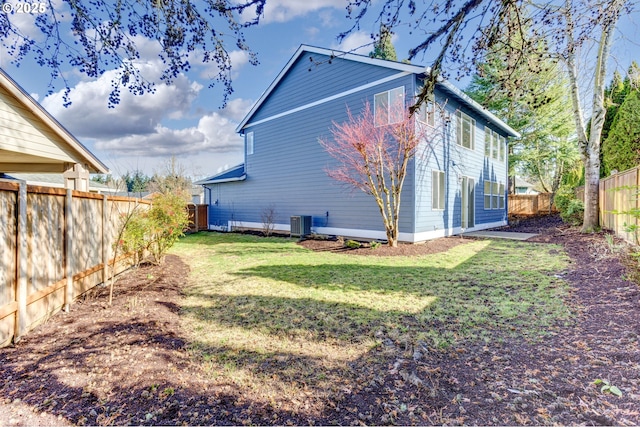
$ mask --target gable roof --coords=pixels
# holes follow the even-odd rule
[[[0,69],[0,102],[0,106],[4,105],[5,109],[0,109],[0,123],[6,126],[0,126],[1,131],[3,127],[13,132],[6,138],[0,138],[0,152],[2,156],[0,163],[0,172],[62,172],[67,169],[69,163],[77,163],[86,165],[90,173],[109,173],[108,168],[52,116],[32,97],[13,80],[4,70]],[[34,150],[36,138],[42,150]],[[32,130],[23,135],[23,130]]]
[[[329,49],[305,45],[301,45],[284,67],[255,103],[244,118],[236,128],[236,132],[241,133],[244,128],[266,100],[297,61],[300,56],[307,52],[363,63],[387,68],[407,73],[419,75],[425,75],[429,73],[430,68],[406,63],[373,58],[367,56]],[[468,96],[448,81],[441,78],[437,82],[438,87],[447,92],[448,94],[477,112],[478,114],[494,124],[503,131],[510,136],[516,137],[520,137],[520,134]]]
[[[244,163],[242,163],[218,174],[212,176],[195,182],[193,183],[197,185],[213,184],[226,182],[241,181],[246,179],[245,167]]]
[[[17,173],[5,174],[0,171],[0,178],[21,180],[25,181],[30,185],[59,188],[65,188],[65,179],[62,174],[50,173]],[[111,193],[115,192],[107,185],[94,181],[90,180],[88,185],[91,192],[106,193]]]

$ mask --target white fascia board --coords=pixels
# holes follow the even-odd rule
[[[69,145],[92,169],[91,173],[101,173],[105,174],[109,173],[108,167],[103,163],[81,143],[59,122],[50,114],[9,76],[0,68],[0,84],[16,99],[21,103],[48,127]]]
[[[437,84],[443,87],[448,92],[452,93],[491,122],[496,124],[496,125],[510,136],[520,138],[521,134],[512,128],[481,105],[448,81],[443,79],[440,79]]]
[[[239,177],[221,179],[203,180],[197,181],[193,184],[199,185],[203,185],[214,184],[232,182],[242,181],[246,180],[247,176],[246,174]]]
[[[284,67],[268,87],[257,100],[244,118],[236,128],[236,132],[241,133],[253,115],[295,63],[300,56],[306,52],[314,53],[332,57],[375,65],[398,70],[402,72],[418,74],[425,72],[425,68],[419,66],[398,62],[388,61],[350,53],[329,49],[305,45],[301,45]]]

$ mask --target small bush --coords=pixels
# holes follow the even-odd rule
[[[583,224],[584,210],[584,205],[582,201],[576,198],[572,189],[568,188],[563,188],[558,191],[555,197],[555,202],[556,206],[560,212],[560,216],[564,222],[575,226],[579,226]]]
[[[162,194],[154,198],[152,207],[148,212],[151,241],[149,246],[149,250],[153,256],[156,263],[161,264],[169,248],[182,236],[189,225],[189,220],[188,213],[184,199],[178,195],[170,194]]]
[[[345,247],[352,249],[356,249],[361,247],[362,246],[361,243],[358,242],[354,240],[347,240],[344,244]]]
[[[180,196],[171,194],[162,194],[153,198],[153,206],[147,210],[137,210],[132,213],[126,223],[122,238],[121,244],[125,252],[132,251],[136,253],[138,263],[146,251],[152,254],[155,264],[161,264],[169,248],[183,235],[189,224],[188,213],[186,207],[186,203]]]
[[[262,223],[263,229],[263,234],[267,237],[271,236],[275,228],[276,212],[275,208],[272,204],[262,211],[261,216]]]
[[[379,242],[374,240],[375,241],[371,241],[370,245],[371,249],[376,249],[380,247],[383,244]]]

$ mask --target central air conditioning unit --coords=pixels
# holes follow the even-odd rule
[[[311,228],[312,216],[290,216],[290,233],[291,237],[295,236],[302,237],[311,234]]]

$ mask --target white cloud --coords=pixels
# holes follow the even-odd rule
[[[111,81],[116,75],[116,71],[108,71],[97,80],[80,82],[70,91],[71,106],[67,108],[63,107],[63,90],[48,96],[43,100],[42,105],[77,137],[98,138],[116,138],[131,134],[144,134],[153,132],[162,119],[167,118],[178,119],[187,113],[202,87],[199,83],[191,81],[183,75],[178,76],[170,86],[163,84],[157,85],[155,92],[142,95],[134,95],[124,88],[121,93],[121,102],[114,108],[108,108],[107,99],[112,89]],[[154,78],[159,74],[153,62],[139,65],[144,75]]]
[[[341,43],[332,45],[331,48],[334,49],[354,53],[366,55],[373,50],[372,40],[370,34],[362,31],[357,31],[348,35]]]
[[[325,8],[332,8],[345,10],[348,2],[345,0],[268,0],[265,5],[263,14],[260,18],[260,23],[282,22],[286,22],[303,15]],[[255,17],[255,9],[250,10],[246,10],[243,17],[248,20]]]
[[[238,122],[235,118],[245,116],[247,109],[248,101],[238,99],[229,102],[228,108],[208,114],[200,118],[197,126],[178,129],[172,129],[160,124],[156,125],[152,132],[136,134],[115,138],[98,140],[95,145],[98,150],[104,151],[116,156],[167,157],[174,155],[180,157],[201,155],[213,153],[226,153],[241,152],[244,140],[234,132]]]

